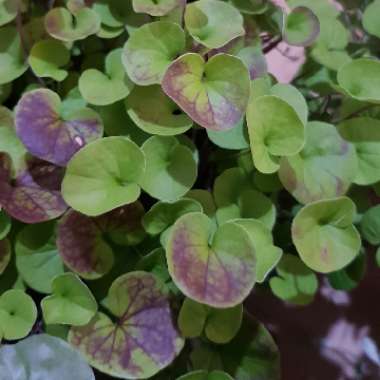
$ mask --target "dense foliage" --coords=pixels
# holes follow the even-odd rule
[[[25,379],[30,370],[40,379],[85,380],[95,379],[92,367],[114,378],[172,380],[278,380],[280,376],[280,354],[270,333],[242,305],[255,286],[289,303],[304,305],[312,302],[323,276],[337,289],[349,290],[358,285],[370,257],[380,243],[380,77],[380,0],[342,0],[333,4],[327,0],[288,0],[286,9],[266,0],[0,0],[0,340],[0,374],[8,379]],[[281,45],[304,47],[305,61],[291,84],[280,83],[268,73],[266,54]]]

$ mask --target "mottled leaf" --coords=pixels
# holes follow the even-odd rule
[[[243,18],[237,9],[230,4],[224,2],[219,0],[199,0],[187,5],[184,18],[186,27],[192,37],[199,43],[209,48],[219,48],[225,45],[230,41],[237,37],[244,35]]]
[[[208,217],[200,213],[189,213],[179,218],[174,225],[170,235],[166,251],[169,271],[175,283],[184,294],[195,301],[217,307],[231,307],[237,305],[245,299],[254,285],[256,270],[256,262],[254,248],[248,235],[243,228],[231,223],[227,223],[218,228],[209,245],[212,223]]]
[[[248,69],[240,59],[223,53],[215,55],[206,62],[199,54],[188,53],[175,60],[168,68],[162,82],[162,86],[165,93],[198,124],[206,128],[216,130],[227,130],[232,128],[240,122],[245,112],[250,94],[250,79]]]
[[[50,10],[45,16],[45,28],[50,35],[56,39],[68,42],[85,39],[87,37],[99,31],[101,22],[99,17],[95,11],[87,7],[81,9],[73,15],[65,7],[58,7]]]
[[[358,164],[354,146],[345,140],[341,138],[335,127],[329,124],[320,122],[311,122],[306,125],[306,142],[304,147],[298,154],[288,157],[283,157],[280,163],[279,177],[284,187],[301,203],[307,203],[323,199],[337,197],[345,194],[357,175],[357,168]]]
[[[161,83],[162,78],[168,66],[175,58],[185,50],[185,33],[179,25],[171,22],[158,21],[146,24],[137,29],[130,37],[125,44],[123,52],[123,64],[131,80],[137,84],[142,85],[149,85]]]
[[[90,364],[101,371],[115,377],[134,379],[151,377],[172,362],[181,350],[184,344],[173,325],[170,307],[165,288],[154,276],[145,272],[131,272],[116,279],[111,286],[106,302],[107,307],[116,319],[116,324],[106,315],[102,313],[98,313],[87,326],[71,328],[69,336],[70,343],[84,354]]]
[[[318,272],[327,273],[339,270],[343,268],[347,265],[358,255],[361,244],[360,234],[352,224],[356,213],[355,205],[352,200],[346,197],[340,197],[331,199],[318,201],[310,203],[301,209],[294,218],[292,226],[292,238],[294,243],[301,258],[308,267]]]
[[[86,144],[102,136],[103,128],[101,120],[95,111],[88,108],[76,109],[63,117],[60,113],[62,104],[59,96],[53,91],[46,89],[38,89],[26,93],[22,96],[17,105],[15,113],[15,121],[16,131],[18,136],[31,154],[42,159],[64,167],[74,154]]]
[[[142,235],[141,219],[144,211],[140,203],[136,202],[129,205],[118,208],[100,216],[92,218],[72,210],[66,213],[60,221],[58,226],[57,245],[60,254],[65,264],[72,270],[77,273],[82,277],[88,279],[95,279],[101,277],[110,271],[114,262],[114,257],[112,247],[109,241],[116,241],[118,243],[126,243],[135,244],[141,241]]]
[[[54,165],[35,159],[27,161],[25,167],[20,171],[15,179],[11,181],[12,169],[12,163],[10,157],[5,153],[0,153],[0,203],[6,212],[11,216],[16,219],[26,223],[37,223],[53,219],[63,214],[67,207],[60,194],[60,187],[62,176],[62,170]]]

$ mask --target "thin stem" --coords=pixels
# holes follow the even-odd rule
[[[277,36],[265,46],[264,45],[263,52],[265,54],[267,54],[268,53],[277,47],[280,42],[282,41],[282,37],[281,36]]]

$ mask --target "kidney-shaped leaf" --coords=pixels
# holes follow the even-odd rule
[[[346,266],[358,255],[361,244],[360,235],[353,225],[353,221],[356,213],[355,205],[352,200],[346,197],[340,197],[311,203],[302,208],[293,220],[292,229],[292,239],[302,260],[312,269],[319,272],[327,273],[339,270]]]
[[[209,372],[202,370],[198,371],[194,371],[178,378],[176,379],[179,380],[234,380],[231,376],[224,372],[220,371],[215,371]]]
[[[27,69],[27,63],[25,62],[24,55],[22,48],[20,36],[17,30],[14,26],[7,26],[0,28],[0,85],[2,84],[11,82],[21,76]]]
[[[179,6],[184,3],[184,0],[132,0],[133,8],[135,12],[140,13],[146,13],[152,16],[163,16],[167,14],[175,8]]]
[[[161,233],[173,225],[179,217],[185,214],[192,212],[203,212],[201,204],[197,201],[192,199],[184,198],[172,203],[166,202],[158,202],[144,215],[143,220],[143,225],[145,229],[148,233],[152,235],[156,235]]]
[[[247,111],[247,119],[252,155],[254,163],[258,170],[264,173],[271,173],[276,172],[279,168],[279,160],[281,156],[290,156],[299,152],[303,148],[305,136],[304,125],[294,108],[279,97],[271,95],[265,95],[253,100],[249,105]]]
[[[47,32],[53,37],[59,40],[70,42],[83,39],[99,31],[101,23],[100,19],[95,11],[87,7],[81,9],[73,15],[64,7],[58,7],[50,10],[45,16],[45,27]],[[74,16],[75,21],[72,20]]]
[[[255,249],[257,263],[256,264],[256,278],[257,282],[262,283],[271,271],[277,264],[281,258],[282,254],[282,250],[273,244],[273,238],[271,232],[261,221],[253,219],[237,219],[232,221],[245,229],[249,235],[252,243]]]
[[[75,109],[63,118],[60,114],[62,104],[58,95],[54,92],[48,89],[38,89],[26,93],[22,96],[17,105],[15,113],[15,122],[17,134],[30,153],[37,157],[61,166],[65,166],[72,156],[76,152],[89,142],[102,136],[103,130],[103,126],[100,118],[95,111],[88,108]]]
[[[379,0],[375,0],[369,4],[366,8],[363,14],[363,18],[362,20],[364,29],[369,33],[374,36],[380,38],[380,27],[377,16],[379,14],[380,10],[380,2]]]
[[[199,0],[187,5],[184,18],[186,27],[193,38],[198,42],[209,48],[219,48],[225,45],[230,41],[237,37],[244,35],[245,31],[243,25],[243,17],[236,8],[229,4],[219,0]]]
[[[320,122],[309,122],[306,127],[306,142],[301,152],[293,156],[281,158],[279,176],[284,187],[301,203],[307,203],[322,199],[331,198],[344,195],[355,178],[357,171],[357,159],[354,146],[345,140],[341,138],[335,127],[329,124]]]
[[[259,323],[247,314],[244,317],[242,326],[237,335],[232,341],[225,345],[221,345],[219,351],[223,368],[227,372],[232,376],[234,380],[280,380],[280,355],[279,350],[270,334],[263,325]]]
[[[169,271],[175,283],[184,294],[195,301],[217,307],[232,307],[243,301],[252,289],[256,278],[256,262],[254,248],[248,235],[242,227],[232,223],[226,223],[219,228],[213,237],[210,246],[209,243],[212,226],[211,220],[202,213],[190,213],[180,217],[174,225],[169,238],[166,252]]]
[[[320,31],[320,27],[319,20],[312,10],[306,7],[301,6],[293,9],[287,17],[284,30],[284,37],[285,41],[291,45],[300,46],[308,46],[312,44],[318,38]]]
[[[192,152],[188,147],[178,141],[175,137],[169,136],[152,136],[143,144],[141,148],[145,155],[146,159],[146,170],[141,181],[141,188],[155,198],[165,201],[174,201],[178,199],[190,190],[195,182],[197,174],[197,165]]]
[[[223,53],[215,55],[206,63],[200,54],[188,53],[175,60],[168,68],[162,82],[163,89],[167,95],[197,123],[206,128],[216,130],[224,130],[231,129],[241,121],[247,106],[250,93],[250,76],[247,68],[240,59]]]
[[[210,341],[220,344],[226,343],[233,339],[239,330],[242,322],[243,310],[243,305],[239,304],[230,308],[217,309],[204,305],[198,303],[188,298],[186,298],[181,308],[178,321],[180,330],[183,335],[190,338],[200,336],[204,329],[205,334]]]
[[[57,247],[64,262],[69,268],[77,273],[82,277],[88,279],[95,279],[100,277],[109,272],[113,265],[114,261],[113,252],[108,240],[119,242],[121,235],[126,242],[136,243],[135,238],[141,236],[141,220],[144,209],[140,203],[136,202],[131,204],[111,211],[101,216],[92,218],[75,211],[71,210],[63,216],[58,225]]]
[[[164,93],[158,84],[153,86],[136,86],[126,100],[126,106],[128,114],[133,121],[144,131],[151,134],[164,135],[175,135],[185,133],[193,124],[192,120],[178,108],[178,106]]]
[[[360,185],[366,185],[373,184],[380,181],[380,121],[376,119],[368,117],[357,117],[344,121],[338,125],[338,129],[341,136],[355,147],[358,163],[358,167],[353,182]]]
[[[83,353],[90,364],[101,371],[116,377],[134,379],[149,378],[172,362],[183,347],[183,341],[174,327],[168,298],[164,285],[151,274],[144,272],[131,272],[116,279],[112,285],[105,303],[116,320],[116,324],[105,314],[99,313],[85,326],[72,328],[69,334],[69,341]]]
[[[126,204],[133,203],[140,196],[140,187],[137,183],[141,180],[145,170],[145,159],[144,154],[137,145],[127,138],[114,136],[97,140],[86,146],[74,155],[68,164],[62,186],[62,193],[65,200],[73,209],[90,216],[96,216]]]
[[[370,244],[375,245],[380,245],[380,205],[375,206],[371,208],[365,212],[361,220],[360,227],[361,225],[361,230],[363,238],[367,240]]]
[[[51,78],[57,81],[62,81],[68,76],[68,71],[61,68],[70,62],[70,52],[62,42],[50,39],[40,41],[33,45],[28,60],[33,72],[38,76]]]
[[[314,272],[305,265],[297,256],[286,254],[282,258],[276,269],[278,276],[275,276],[270,279],[269,283],[273,293],[282,300],[299,305],[305,305],[311,303],[318,289],[318,279]]]
[[[23,281],[31,288],[41,293],[51,293],[51,283],[54,277],[64,273],[64,267],[56,246],[54,233],[55,223],[49,222],[29,225],[22,229],[17,235],[14,249],[16,254],[16,267]]]
[[[97,311],[97,303],[95,299],[88,288],[77,276],[72,273],[65,273],[55,278],[52,283],[52,295],[46,297],[41,301],[41,305],[44,319],[47,324],[67,324],[77,326],[87,324],[94,316]]]
[[[87,69],[80,76],[78,84],[81,95],[83,96],[84,100],[93,105],[107,105],[112,104],[124,98],[129,94],[131,85],[128,81],[122,64],[121,57],[122,49],[115,49],[108,54],[105,60],[105,73],[102,72],[96,69]]]
[[[23,338],[30,332],[37,318],[37,309],[33,299],[22,290],[10,289],[3,293],[0,297],[0,337],[9,340],[15,340]]]
[[[361,58],[349,62],[342,66],[338,71],[337,77],[338,83],[350,96],[358,100],[376,103],[380,103],[380,60],[365,58]]]
[[[66,342],[64,340],[45,334],[40,334],[31,336],[13,345],[5,345],[0,348],[0,372],[5,379],[20,380],[25,380],[31,375],[37,379],[82,380],[96,380],[92,370],[81,355]],[[9,373],[9,376],[4,375]]]
[[[31,159],[26,162],[23,169],[18,173],[16,178],[12,180],[12,163],[8,154],[4,153],[0,153],[0,203],[6,212],[11,216],[16,219],[26,223],[37,223],[49,220],[54,219],[63,214],[67,207],[60,193],[60,189],[62,174],[62,169],[53,165],[37,159]]]
[[[123,57],[123,64],[131,80],[137,84],[142,85],[146,85],[159,84],[169,64],[180,54],[185,50],[185,33],[178,24],[161,21],[157,22],[149,23],[142,26],[131,35],[124,46]]]

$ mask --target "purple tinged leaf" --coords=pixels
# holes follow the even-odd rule
[[[235,127],[242,118],[246,109],[250,93],[250,79],[248,69],[240,59],[226,54],[218,54],[214,56],[206,63],[200,54],[188,53],[178,58],[170,65],[165,74],[162,83],[163,91],[196,122],[207,129],[218,130],[227,130]]]
[[[174,325],[166,290],[161,282],[151,274],[146,272],[131,272],[116,279],[112,285],[105,303],[107,307],[118,320],[114,323],[106,314],[98,313],[87,326],[79,327],[73,327],[69,334],[69,342],[81,352],[92,366],[112,376],[130,379],[140,379],[150,377],[170,364],[180,352],[183,346],[183,342]]]
[[[18,103],[15,113],[15,117],[16,133],[31,154],[42,159],[60,166],[65,166],[72,156],[87,143],[101,137],[103,133],[103,126],[100,118],[95,111],[85,108],[73,111],[64,119],[60,115],[61,100],[55,92],[47,89],[38,89],[24,94]]]
[[[67,208],[67,206],[60,194],[60,185],[63,173],[61,168],[34,158],[28,161],[25,168],[19,173],[15,179],[11,183],[12,164],[9,155],[0,152],[0,203],[6,212],[11,216],[16,219],[26,223],[38,223],[56,218],[63,214]]]
[[[68,211],[59,222],[58,227],[57,246],[60,254],[65,264],[72,270],[77,273],[82,277],[88,279],[96,279],[101,277],[107,273],[112,268],[114,261],[113,250],[104,238],[105,233],[110,238],[115,240],[120,243],[120,238],[123,238],[127,243],[139,243],[133,239],[143,236],[141,235],[143,231],[141,220],[144,213],[143,207],[139,201],[131,204],[118,208],[98,217],[89,217],[74,210]]]

